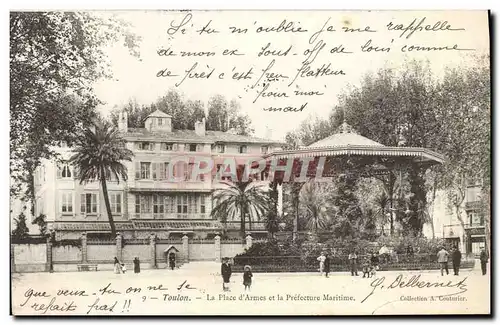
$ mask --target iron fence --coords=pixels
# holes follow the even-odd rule
[[[253,272],[316,272],[319,268],[319,263],[316,256],[237,256],[233,258],[233,268],[236,272],[241,271],[245,265],[251,265]],[[379,256],[379,263],[373,263],[378,266],[380,271],[389,270],[430,270],[439,269],[439,264],[434,254],[416,254],[412,256],[400,254],[389,256]],[[350,262],[347,255],[343,256],[330,256],[330,268],[332,272],[349,271],[351,266]],[[356,264],[359,271],[367,263],[371,255],[359,255]],[[475,262],[473,258],[464,256],[461,262],[461,268],[472,268]],[[451,261],[448,262],[451,269]]]

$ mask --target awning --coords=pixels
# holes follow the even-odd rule
[[[145,193],[143,192],[154,193],[172,193],[170,192],[179,193],[209,193],[213,190],[209,189],[202,189],[204,188],[196,189],[192,189],[182,188],[182,186],[179,187],[181,188],[141,188],[133,187],[129,188],[129,192],[138,192]],[[184,184],[183,187],[187,183],[179,182],[179,184]]]
[[[318,148],[305,148],[293,150],[279,151],[268,154],[265,158],[273,158],[277,159],[288,158],[302,158],[309,157],[332,156],[346,156],[350,155],[367,156],[398,157],[404,157],[417,158],[426,161],[430,161],[438,163],[444,163],[444,156],[425,148],[403,147],[376,147],[347,145],[347,146],[324,147]]]

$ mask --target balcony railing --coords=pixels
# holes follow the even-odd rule
[[[145,219],[163,220],[166,219],[198,219],[211,220],[210,214],[206,213],[134,213],[130,214],[130,218],[138,220]]]
[[[483,224],[479,223],[474,223],[472,224],[465,224],[465,229],[473,229],[484,228],[485,226],[483,222]]]

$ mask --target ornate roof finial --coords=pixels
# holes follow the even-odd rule
[[[341,126],[341,133],[355,133],[352,127],[347,123],[345,117],[344,120]]]

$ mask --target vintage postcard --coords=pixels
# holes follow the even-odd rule
[[[491,104],[489,11],[157,11],[10,11],[10,228],[11,312],[14,316],[243,315],[388,315],[491,314],[490,172]]]

